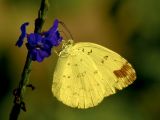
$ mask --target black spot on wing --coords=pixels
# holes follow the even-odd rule
[[[81,78],[85,76],[86,75],[86,71],[83,71],[85,72],[79,73],[77,74],[77,78]]]
[[[75,67],[79,66],[77,65],[79,64],[74,64]]]
[[[101,63],[104,64],[104,60],[102,58]]]
[[[84,60],[81,58],[80,61],[81,62]]]
[[[98,70],[96,70],[92,73],[97,74],[98,72]]]
[[[104,55],[104,59],[107,60],[108,58],[107,54],[105,57]]]
[[[87,51],[87,55],[90,55],[92,52],[92,48],[88,53]]]
[[[66,76],[67,75],[63,75],[64,79]]]
[[[71,63],[67,63],[68,67],[70,64]]]
[[[101,63],[104,64],[108,59],[108,55],[104,56],[101,60]]]

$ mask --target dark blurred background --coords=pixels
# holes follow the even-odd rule
[[[25,99],[27,110],[27,112],[22,112],[20,116],[20,120],[98,120],[160,120],[160,62],[160,0],[49,0],[50,4],[49,12],[44,26],[44,30],[47,30],[52,24],[55,18],[58,18],[66,24],[70,30],[76,42],[85,41],[93,42],[107,47],[117,52],[127,59],[135,67],[137,74],[137,79],[132,85],[112,96],[105,98],[102,103],[95,107],[85,110],[74,109],[66,106],[56,100],[53,96],[51,90],[52,80],[52,76],[57,57],[55,54],[48,58],[42,63],[33,62],[32,71],[30,79],[31,83],[37,88],[33,91],[28,88],[25,95]],[[37,12],[40,4],[40,0],[32,1],[34,0],[0,0],[0,120],[8,120],[9,114],[13,104],[13,97],[12,93],[13,89],[17,87],[26,57],[27,50],[24,45],[21,49],[15,46],[15,43],[20,34],[20,25],[27,21],[31,24],[27,28],[28,33],[33,32],[34,28],[34,21],[37,16]]]

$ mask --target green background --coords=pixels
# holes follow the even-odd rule
[[[31,83],[37,88],[33,91],[28,88],[25,97],[27,112],[21,112],[19,120],[98,120],[160,120],[160,61],[160,13],[159,15],[160,7],[160,1],[156,0],[49,0],[50,4],[49,12],[43,29],[45,31],[52,25],[55,18],[57,18],[64,22],[70,30],[76,42],[84,41],[93,42],[109,48],[117,52],[127,59],[134,67],[137,73],[137,79],[133,84],[116,94],[106,98],[96,107],[85,110],[74,109],[67,106],[56,100],[51,91],[52,79],[53,70],[57,60],[56,54],[54,54],[49,58],[45,59],[43,63],[33,62],[32,71],[30,79]],[[14,45],[20,34],[20,25],[27,21],[31,24],[27,28],[27,32],[30,33],[34,31],[34,21],[37,16],[37,12],[40,4],[40,0],[22,0],[1,0],[0,3],[0,120],[8,120],[10,111],[13,104],[13,97],[12,93],[13,89],[17,87],[25,60],[27,51],[25,45],[20,49]]]

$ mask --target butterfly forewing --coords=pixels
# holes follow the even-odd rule
[[[106,88],[106,92],[105,96],[107,96],[115,93],[117,89],[120,90],[125,87],[132,83],[136,78],[135,70],[132,68],[131,64],[126,61],[125,59],[115,52],[110,50],[109,49],[99,45],[92,43],[84,42],[80,42],[82,43],[77,43],[74,47],[74,49],[79,49],[77,50],[82,51],[92,59],[96,65],[98,69],[98,70],[102,75],[103,83],[107,86]]]

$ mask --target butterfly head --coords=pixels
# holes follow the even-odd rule
[[[71,39],[67,40],[69,41],[63,40],[62,50],[65,49],[66,49],[71,46],[73,46],[74,41]]]
[[[63,40],[62,39],[62,43],[61,50],[58,52],[56,51],[59,57],[60,55],[62,57],[63,56],[67,56],[70,52],[72,48],[73,44],[74,46],[74,41],[71,39],[67,40],[69,41]]]

